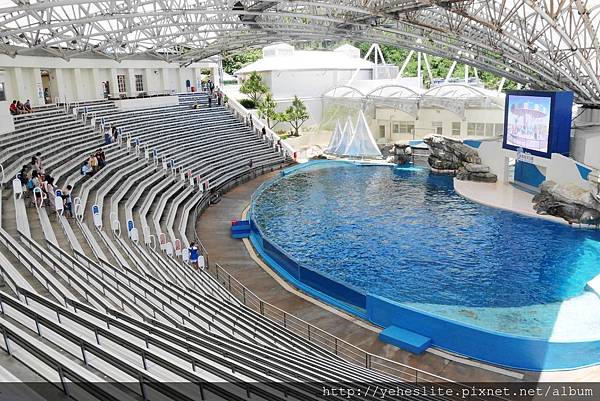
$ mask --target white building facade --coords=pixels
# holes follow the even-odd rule
[[[214,80],[219,80],[219,68],[217,62],[210,61],[195,63],[183,68],[177,63],[169,63],[156,59],[130,59],[119,61],[102,58],[74,58],[67,60],[56,57],[30,56],[17,56],[13,58],[6,55],[0,55],[0,78],[4,91],[4,101],[22,100],[30,99],[34,106],[57,102],[72,102],[105,98],[136,97],[142,94],[185,92],[199,87],[204,71]]]
[[[307,105],[311,118],[306,124],[311,125],[319,124],[322,116],[322,95],[332,89],[348,82],[355,73],[357,79],[373,79],[375,64],[361,58],[359,49],[350,45],[343,45],[332,51],[300,51],[287,44],[280,43],[263,48],[263,57],[255,62],[248,65],[236,72],[237,77],[243,80],[253,72],[257,72],[271,91],[280,111],[288,107],[296,95]]]

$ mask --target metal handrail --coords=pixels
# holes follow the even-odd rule
[[[310,341],[326,349],[345,360],[354,363],[358,362],[368,369],[395,376],[414,383],[426,383],[439,382],[459,384],[452,380],[417,368],[370,353],[303,320],[263,300],[217,263],[213,263],[214,269],[208,269],[209,273],[240,301],[247,306],[264,316]],[[354,358],[345,354],[350,353]]]
[[[229,107],[235,114],[239,114],[244,120],[249,116],[252,120],[252,124],[254,128],[261,130],[264,127],[268,138],[272,139],[274,143],[275,143],[281,140],[281,146],[284,151],[286,155],[293,159],[296,152],[294,148],[284,141],[282,141],[278,135],[265,123],[260,119],[256,118],[242,105],[237,100],[232,97],[228,97],[228,101],[226,107]]]

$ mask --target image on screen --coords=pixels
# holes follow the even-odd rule
[[[506,144],[525,149],[535,151],[546,153],[548,150],[548,142],[550,126],[550,117],[551,97],[509,95],[507,117],[507,121]]]

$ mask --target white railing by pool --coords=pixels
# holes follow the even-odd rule
[[[235,99],[229,96],[228,96],[227,105],[232,111],[244,119],[246,119],[249,115],[252,119],[254,128],[260,130],[264,127],[266,132],[267,138],[271,140],[275,143],[280,142],[285,155],[295,160],[296,150],[291,146],[280,138],[267,124],[260,119],[255,116],[243,106]]]

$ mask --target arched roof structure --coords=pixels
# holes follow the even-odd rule
[[[580,103],[600,104],[600,46],[598,34],[600,23],[600,0],[377,0],[366,2],[362,0],[157,0],[103,0],[97,1],[75,0],[0,0],[0,52],[13,56],[17,54],[39,54],[60,56],[67,59],[84,55],[98,55],[119,60],[144,55],[185,64],[214,55],[265,45],[277,41],[343,40],[377,42],[442,56],[500,75],[535,88],[573,89]]]

